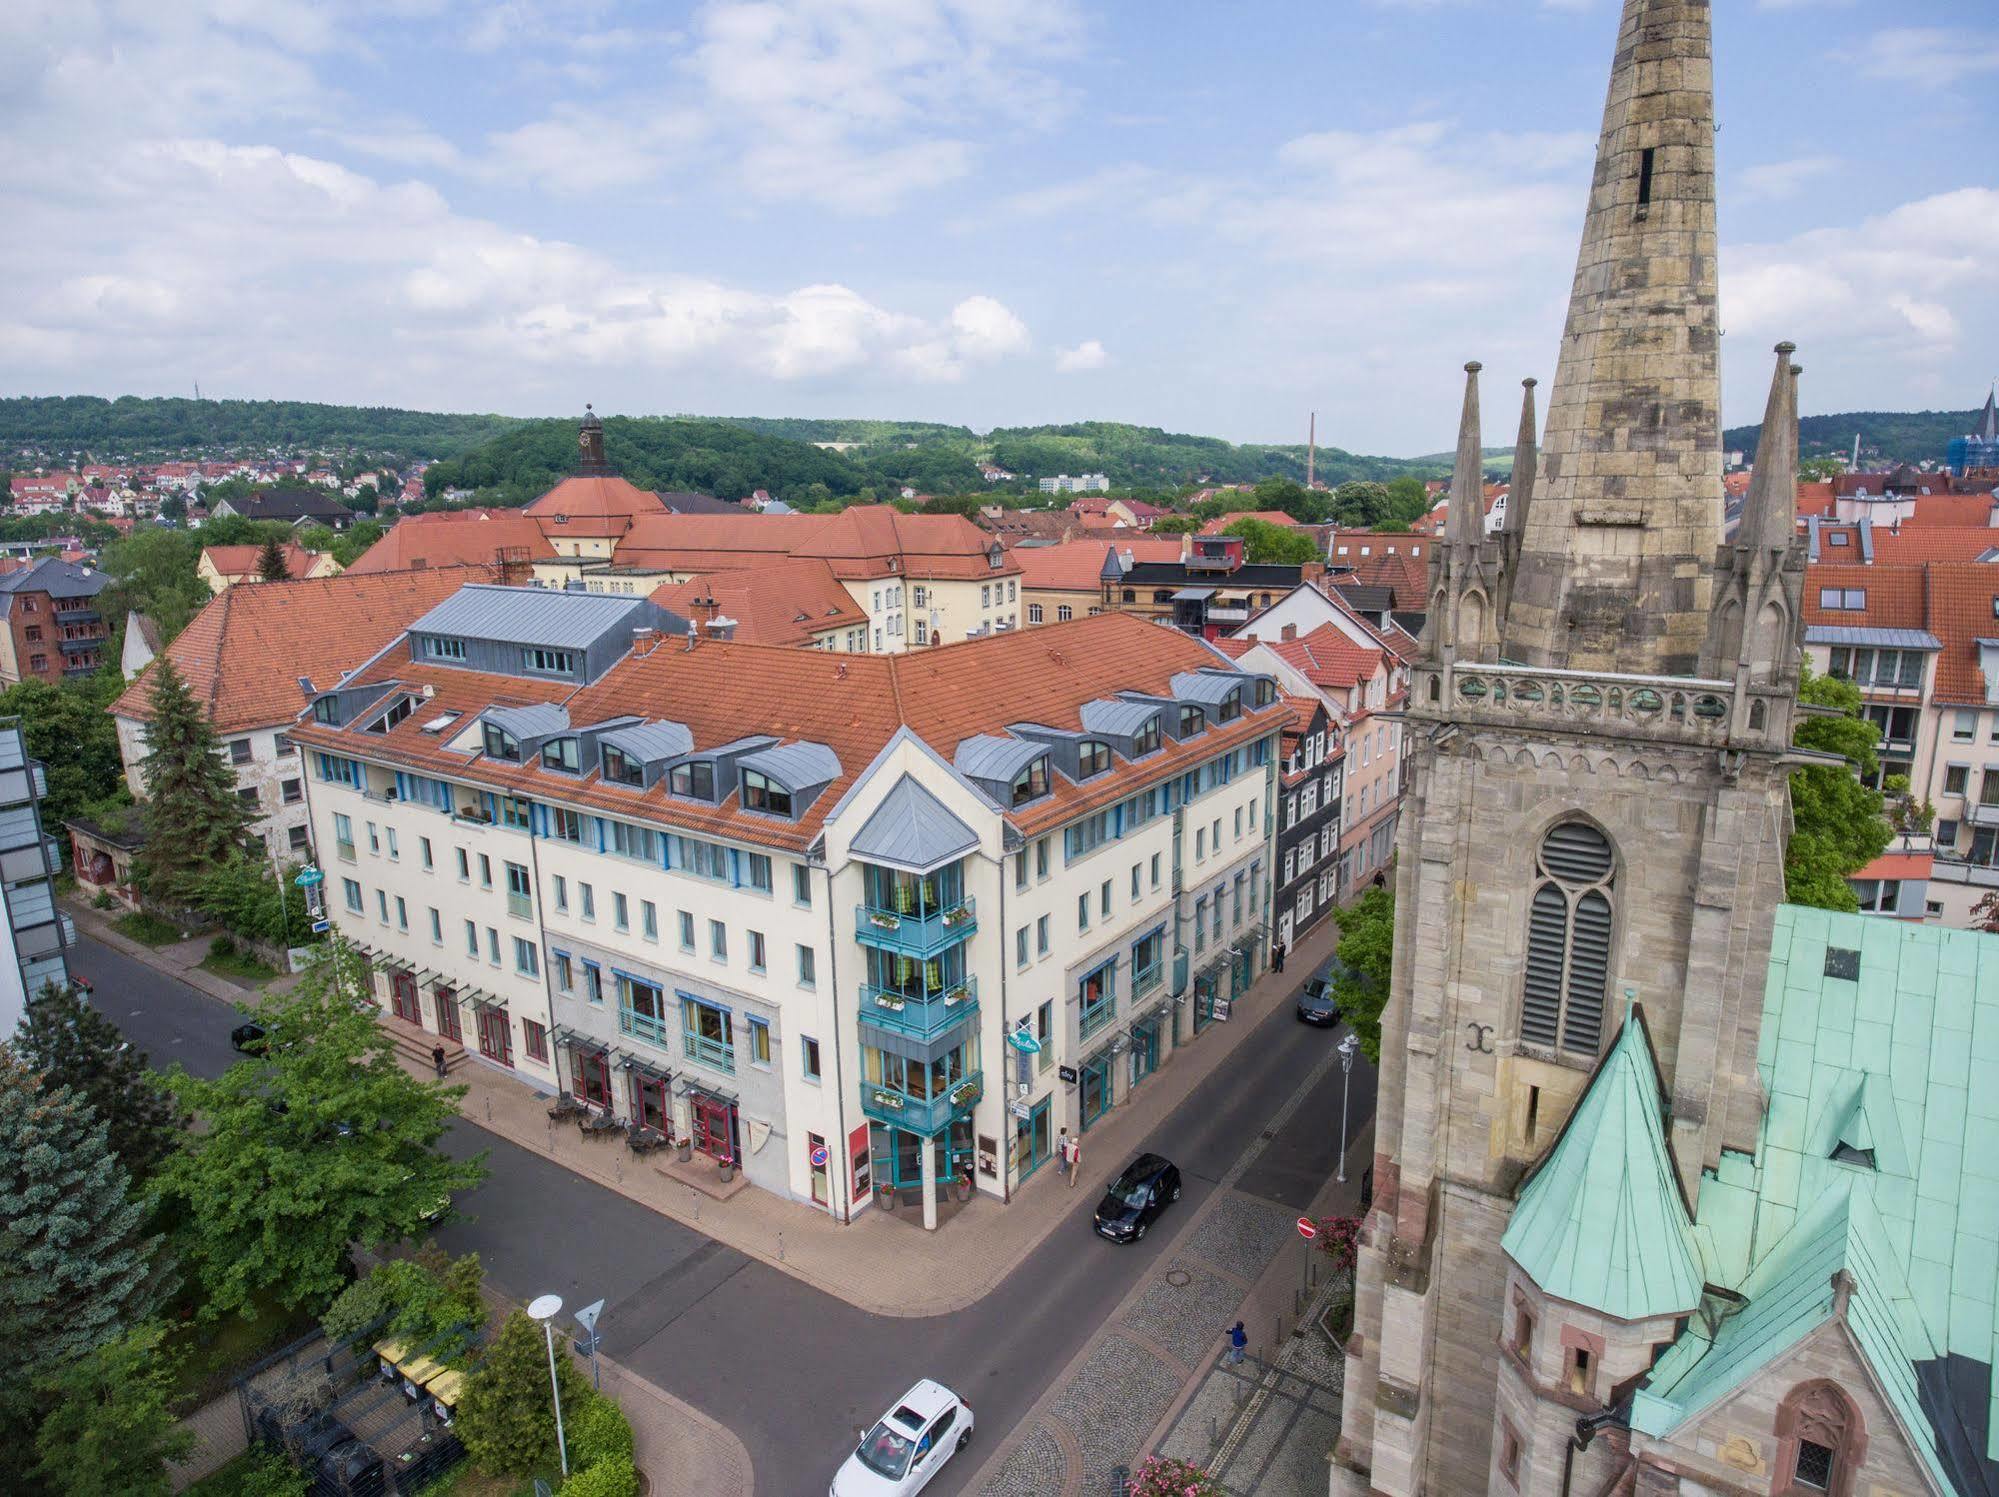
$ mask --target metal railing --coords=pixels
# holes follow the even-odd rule
[[[1106,994],[1103,1000],[1094,1007],[1082,1007],[1079,1017],[1079,1037],[1088,1038],[1102,1029],[1109,1023],[1115,1014],[1116,1004],[1115,994]]]
[[[530,919],[532,915],[532,899],[530,895],[512,892],[507,893],[507,906],[510,916],[522,919]]]
[[[858,1020],[927,1041],[978,1014],[977,977],[973,977],[929,995],[912,994],[870,985],[862,986]]]
[[[898,1089],[863,1082],[860,1087],[862,1112],[872,1119],[925,1135],[933,1135],[972,1109],[983,1095],[983,1073],[975,1070],[950,1085],[939,1095],[918,1098]]]
[[[700,1062],[730,1073],[736,1070],[733,1043],[718,1040],[690,1031],[683,1031],[683,1053],[686,1058]]]
[[[677,1025],[670,1029],[666,1019],[642,1013],[629,1007],[621,1005],[618,1010],[619,1033],[642,1039],[662,1049],[670,1049],[673,1029],[678,1029]]]
[[[927,911],[905,912],[867,904],[856,906],[856,937],[860,942],[904,955],[927,958],[970,936],[976,929],[976,906],[972,897]]]

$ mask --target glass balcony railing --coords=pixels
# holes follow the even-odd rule
[[[863,985],[858,1016],[861,1022],[928,1042],[976,1015],[978,1010],[976,976],[956,985],[928,995],[913,995],[890,989]]]
[[[967,1114],[983,1096],[983,1074],[976,1071],[949,1085],[939,1096],[917,1097],[889,1087],[862,1083],[860,1090],[862,1112],[871,1119],[927,1136],[940,1132],[956,1119]]]
[[[528,919],[532,917],[532,900],[530,895],[510,892],[507,895],[507,905],[509,914],[515,918]]]
[[[971,935],[976,929],[975,900],[970,898],[926,912],[903,912],[865,904],[856,907],[856,937],[862,943],[900,954],[927,959]]]
[[[683,1031],[683,1053],[686,1058],[706,1064],[720,1070],[731,1073],[735,1072],[734,1044],[691,1032]]]
[[[1107,995],[1102,1001],[1094,1006],[1084,1006],[1080,1012],[1079,1028],[1080,1038],[1087,1038],[1104,1028],[1114,1016],[1116,1004],[1114,995]]]
[[[670,1049],[672,1033],[678,1031],[677,1024],[671,1032],[665,1020],[627,1007],[620,1007],[618,1012],[620,1033],[639,1038],[663,1049]]]
[[[1138,969],[1133,973],[1132,982],[1134,997],[1144,995],[1160,984],[1164,974],[1163,962],[1156,959],[1152,965]]]

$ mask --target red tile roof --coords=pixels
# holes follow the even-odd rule
[[[1017,575],[1020,570],[1002,549],[999,567],[990,566],[987,552],[998,542],[960,515],[906,515],[890,506],[854,506],[834,516],[775,516],[647,515],[637,518],[614,552],[616,565],[679,571],[727,570],[760,565],[774,554],[825,560],[838,578],[859,580],[898,574],[923,579],[972,579]]]
[[[1800,518],[1816,515],[1823,517],[1832,516],[1836,511],[1836,502],[1833,485],[1828,482],[1800,482],[1797,487],[1797,513]]]
[[[1999,566],[1989,564],[1935,563],[1924,569],[1929,594],[1927,626],[1943,645],[1938,658],[1934,696],[1941,701],[1985,705],[1994,684],[1987,681],[1980,665],[1981,652],[1977,640],[1999,638]]]
[[[1293,640],[1265,641],[1267,648],[1306,677],[1313,685],[1325,689],[1347,689],[1370,680],[1387,668],[1387,655],[1383,649],[1358,645],[1334,624],[1329,623]]]
[[[524,511],[505,509],[473,509],[416,514],[403,517],[347,570],[351,574],[497,563],[503,552],[518,552],[528,561],[550,559],[556,554],[538,522]]]
[[[298,679],[303,676],[323,690],[397,637],[411,621],[467,583],[497,580],[494,568],[467,567],[305,579],[230,588],[209,602],[165,652],[206,707],[218,732],[231,733],[288,723],[307,703]],[[149,721],[154,673],[149,667],[112,705],[114,715]]]
[[[1224,514],[1206,522],[1197,533],[1203,536],[1221,534],[1231,525],[1243,520],[1255,520],[1270,524],[1291,527],[1297,526],[1300,522],[1284,511],[1246,511]]]
[[[1805,585],[1804,614],[1806,625],[1924,629],[1924,579],[1921,567],[1886,567],[1824,562],[1808,567]],[[1865,593],[1865,608],[1857,610],[1822,607],[1821,598],[1826,589],[1861,590]]]
[[[524,512],[545,523],[551,535],[569,534],[595,537],[624,536],[637,516],[663,513],[666,507],[656,493],[638,488],[620,476],[604,474],[571,475],[526,506]]]
[[[262,546],[254,545],[213,546],[203,548],[203,555],[220,576],[232,578],[254,578],[259,576]],[[321,557],[296,544],[286,543],[282,547],[288,573],[291,578],[302,578]]]
[[[1872,526],[1872,539],[1876,563],[1919,564],[1931,561],[1976,561],[1989,552],[1999,552],[1999,528],[1950,524],[1927,525],[1906,522],[1898,528]]]
[[[1180,537],[1152,539],[1133,533],[1114,541],[1095,539],[1078,540],[1051,546],[1017,547],[1009,554],[1021,573],[1021,586],[1030,589],[1098,593],[1103,565],[1110,552],[1130,553],[1135,561],[1179,562],[1184,554]]]
[[[651,593],[651,601],[699,624],[711,615],[696,600],[713,599],[721,614],[738,622],[733,637],[739,643],[807,647],[824,631],[867,625],[868,617],[820,558],[799,558],[767,562],[756,567],[697,575],[683,582],[666,584]]]
[[[1989,526],[1999,503],[1991,492],[1963,494],[1933,494],[1920,497],[1914,501],[1912,517],[1906,524],[1923,527],[1940,526]],[[1995,531],[1995,541],[1999,541],[1999,531]]]

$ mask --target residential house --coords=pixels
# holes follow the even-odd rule
[[[1128,561],[1179,562],[1186,553],[1182,537],[1148,538],[1137,536],[1117,540],[1079,539],[1048,546],[1024,545],[1014,547],[1009,554],[1021,573],[1024,624],[1029,627],[1066,621],[1104,611],[1102,596],[1104,571],[1108,560],[1115,551],[1121,568]]]
[[[1339,901],[1338,854],[1342,825],[1345,748],[1343,731],[1318,695],[1284,697],[1292,716],[1284,736],[1277,791],[1272,803],[1276,819],[1276,890],[1273,904],[1275,940],[1290,950],[1314,930]]]
[[[197,574],[213,593],[219,593],[238,583],[261,580],[262,546],[258,545],[204,546],[197,565]],[[339,564],[329,552],[310,552],[295,544],[288,543],[281,547],[288,577],[293,579],[328,576],[340,571]]]
[[[669,582],[650,592],[651,601],[695,623],[711,634],[721,633],[738,642],[860,653],[866,649],[869,618],[822,558],[776,560],[762,567],[698,574],[681,582]]]
[[[56,682],[68,677],[86,674],[100,667],[109,632],[96,600],[110,580],[105,574],[68,560],[51,557],[0,575],[0,659],[0,683],[12,684],[31,679]]]
[[[1303,566],[1249,563],[1245,558],[1244,542],[1238,536],[1190,536],[1184,556],[1177,560],[1144,560],[1127,545],[1112,546],[1105,558],[1100,579],[1100,605],[1107,611],[1117,611],[1166,622],[1183,631],[1214,639],[1237,627],[1308,577],[1323,575],[1324,567],[1316,563]]]
[[[1054,477],[1041,478],[1038,482],[1039,491],[1045,493],[1078,493],[1107,492],[1111,486],[1108,477],[1101,473],[1072,476],[1065,473]]]
[[[208,508],[208,513],[217,518],[235,516],[258,521],[278,521],[291,526],[322,525],[338,532],[349,528],[356,518],[356,514],[337,498],[319,488],[281,487],[259,491],[239,499],[217,499]]]
[[[388,571],[479,565],[523,568],[540,562],[553,560],[557,554],[540,521],[519,509],[482,508],[412,514],[400,519],[347,569],[350,575]]]

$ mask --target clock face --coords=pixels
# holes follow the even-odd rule
[[[579,447],[583,450],[587,452],[590,446],[590,438],[587,432],[579,433]]]

